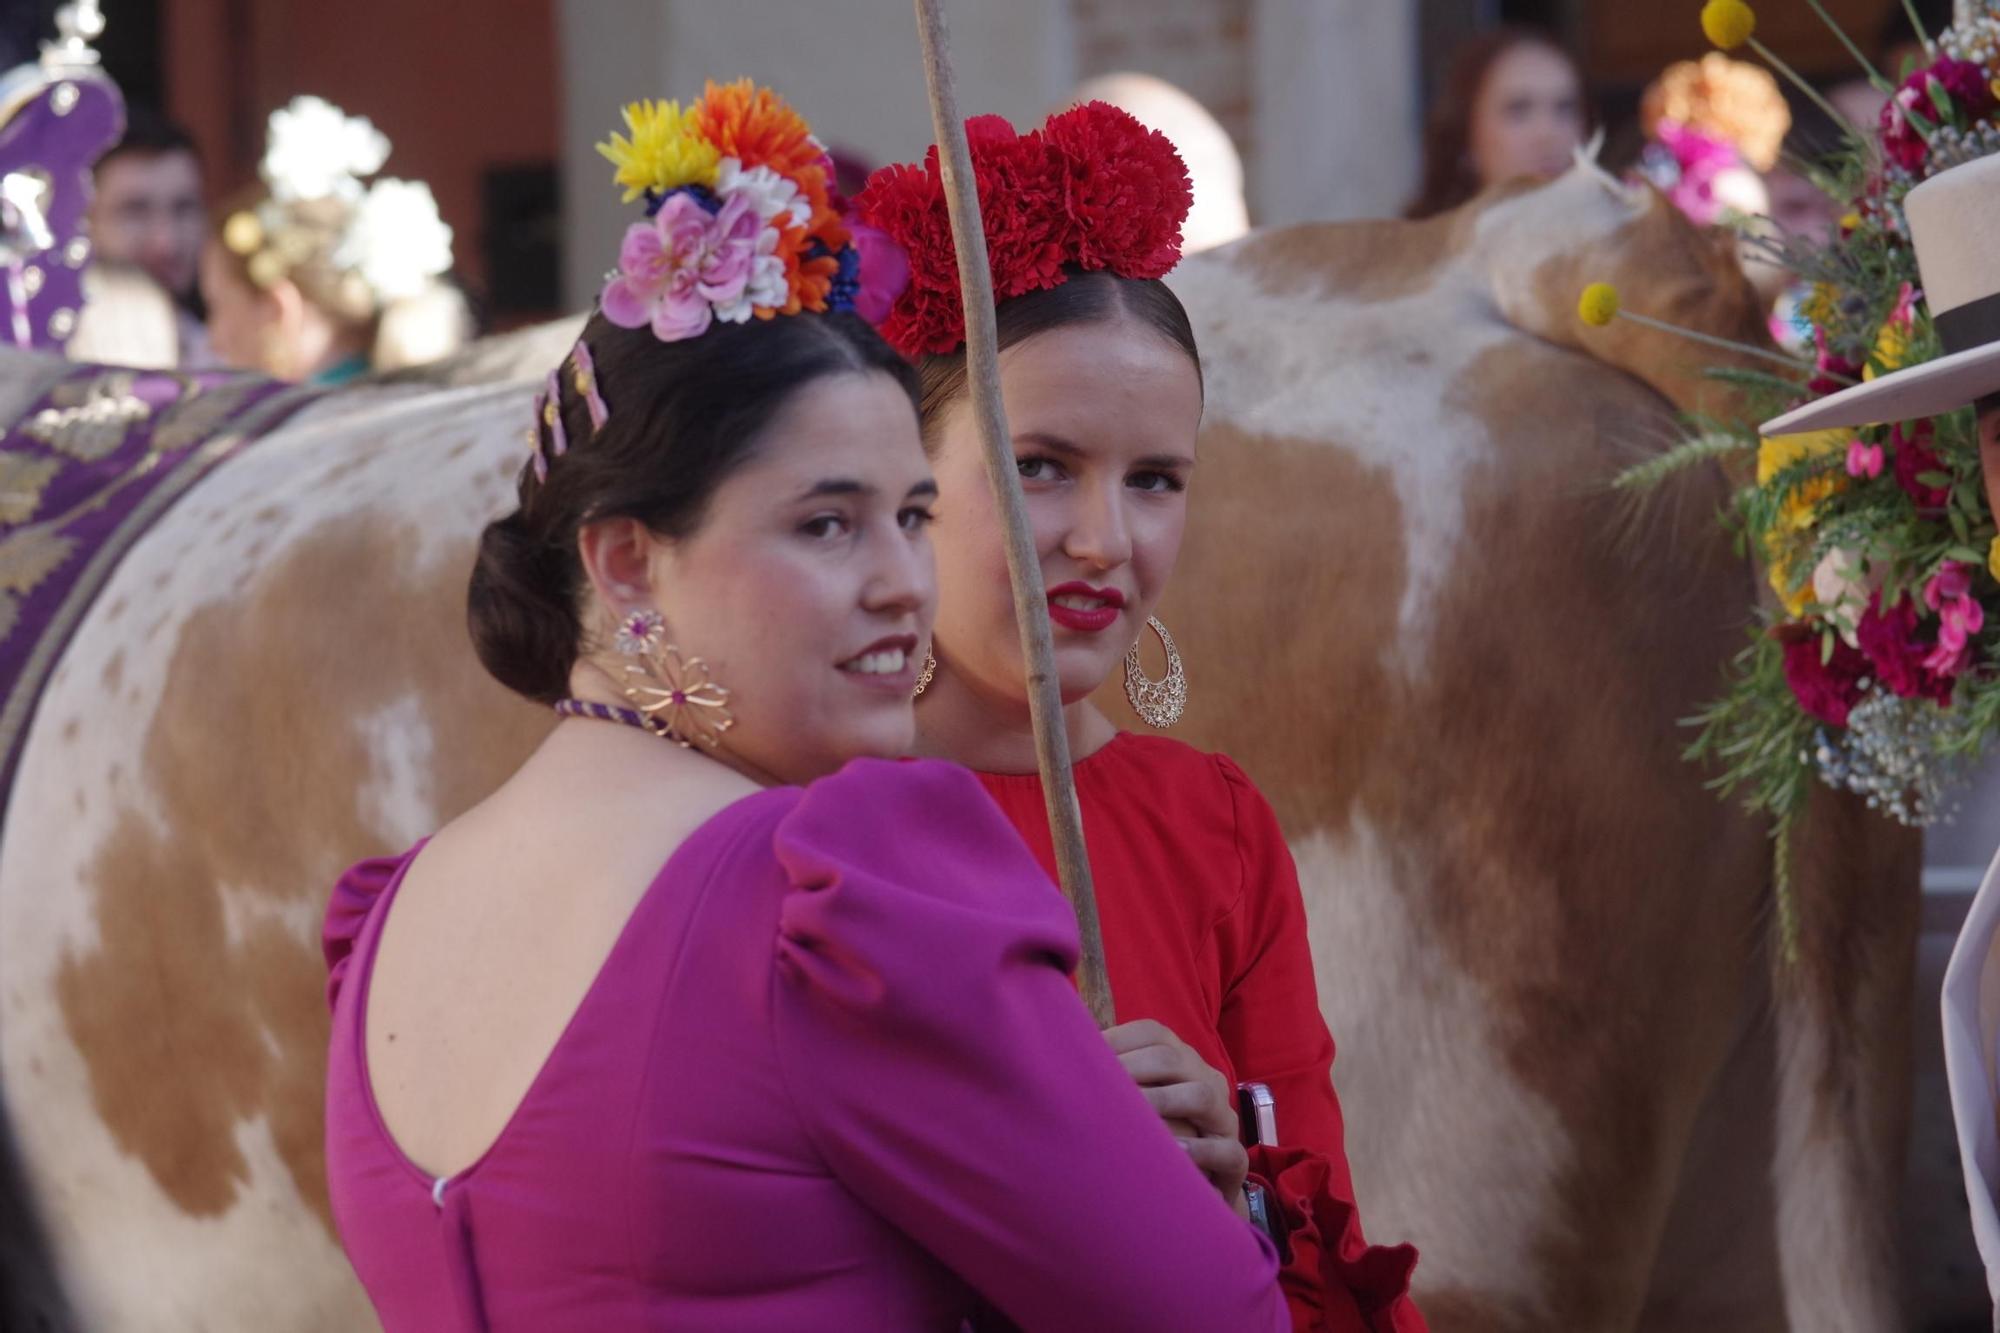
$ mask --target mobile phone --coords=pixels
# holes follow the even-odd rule
[[[1250,1082],[1241,1084],[1237,1088],[1240,1133],[1246,1147],[1276,1146],[1278,1141],[1274,1098],[1268,1086],[1262,1083]]]

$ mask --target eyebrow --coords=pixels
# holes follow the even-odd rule
[[[803,491],[797,497],[799,501],[832,496],[872,496],[879,492],[879,487],[851,478],[828,478],[820,481]],[[910,487],[905,498],[920,497],[932,497],[938,495],[938,487],[934,479],[927,479]]]
[[[1027,432],[1014,436],[1015,445],[1034,445],[1063,456],[1073,458],[1082,457],[1085,451],[1074,443],[1062,437],[1044,432]],[[1174,454],[1160,454],[1143,457],[1134,461],[1138,466],[1156,469],[1193,468],[1195,461],[1192,457]]]

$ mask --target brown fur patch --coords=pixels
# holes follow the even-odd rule
[[[421,700],[438,741],[427,778],[447,817],[485,795],[547,730],[546,714],[509,695],[480,671],[465,639],[462,608],[470,555],[433,570],[413,570],[407,560],[420,535],[387,522],[340,519],[299,541],[237,600],[203,608],[187,621],[167,662],[163,700],[141,747],[144,786],[164,808],[164,824],[130,807],[85,872],[101,938],[97,947],[64,957],[56,980],[64,1020],[88,1067],[97,1111],[119,1145],[143,1161],[163,1191],[190,1215],[227,1211],[248,1173],[234,1136],[241,1122],[265,1116],[296,1187],[330,1226],[323,1172],[321,1126],[327,1021],[316,938],[254,914],[231,931],[223,888],[267,906],[323,901],[340,869],[360,856],[400,850],[368,814],[363,797],[374,763],[356,720],[411,695]]]
[[[1310,292],[1358,304],[1387,301],[1420,293],[1436,280],[1437,270],[1468,245],[1470,217],[1447,215],[1418,223],[1388,222],[1353,222],[1300,225],[1255,233],[1232,247],[1227,256],[1265,292],[1292,297]]]

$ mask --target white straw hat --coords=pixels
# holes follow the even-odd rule
[[[1928,305],[1945,354],[1936,360],[1895,371],[1812,402],[1765,423],[1760,430],[1766,437],[1939,416],[2000,392],[2000,156],[1988,156],[1946,171],[1909,191],[1904,207]]]

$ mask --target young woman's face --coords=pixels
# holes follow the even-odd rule
[[[1507,50],[1491,66],[1474,106],[1468,148],[1473,168],[1483,188],[1519,178],[1552,179],[1567,170],[1583,138],[1584,121],[1582,90],[1571,63],[1559,52],[1532,41]]]
[[[1016,345],[1001,357],[1003,399],[1047,595],[1064,703],[1083,699],[1107,679],[1139,637],[1172,572],[1181,545],[1202,403],[1199,371],[1187,352],[1158,332],[1122,318],[1053,330]],[[1026,685],[998,512],[990,490],[969,401],[961,395],[936,425],[940,501],[935,529],[940,593],[936,638],[938,660],[981,695],[1024,702]]]
[[[715,682],[730,690],[734,724],[722,741],[727,752],[781,782],[803,782],[830,773],[854,757],[903,755],[914,742],[913,688],[936,605],[936,584],[928,528],[935,489],[909,397],[885,374],[857,373],[822,377],[799,390],[758,438],[752,456],[717,488],[699,528],[683,540],[658,542],[650,565],[652,600],[666,620],[668,641],[706,663]]]

